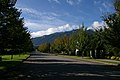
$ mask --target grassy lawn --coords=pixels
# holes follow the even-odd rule
[[[0,72],[2,70],[6,70],[6,69],[14,66],[18,64],[24,59],[25,59],[30,55],[28,54],[22,54],[20,55],[13,55],[13,59],[11,61],[11,55],[3,55],[2,57],[2,61],[0,63]]]
[[[82,60],[82,61],[95,62],[107,64],[111,64],[116,65],[120,64],[120,62],[117,62],[107,61],[96,59],[91,59],[88,57],[83,57],[83,58],[78,56],[74,56],[62,55],[62,56],[70,58]]]

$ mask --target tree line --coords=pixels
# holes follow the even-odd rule
[[[18,0],[0,0],[0,54],[4,55],[5,54],[18,54],[24,52],[32,51],[33,49],[33,45],[31,40],[30,35],[26,27],[24,27],[24,18],[23,18],[20,16],[22,12],[20,11],[22,10],[20,10],[15,7],[15,5],[17,1]]]
[[[82,25],[82,27],[74,32],[71,36],[65,36],[56,38],[53,42],[54,43],[45,43],[41,44],[38,48],[38,50],[42,52],[59,53],[69,55],[87,56],[88,56],[92,58],[112,58],[110,57],[115,56],[114,58],[118,59],[120,60],[120,29],[120,0],[116,0],[114,1],[114,5],[116,12],[114,13],[108,13],[102,17],[102,18],[106,25],[102,26],[100,26],[104,28],[96,29],[95,29],[93,33],[88,33],[87,28]]]

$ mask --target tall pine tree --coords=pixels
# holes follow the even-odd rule
[[[25,19],[21,18],[20,19],[21,11],[16,8],[15,5],[17,0],[0,0],[0,53],[2,53],[2,54],[10,52],[11,53],[15,53],[15,52],[17,53],[22,51],[22,52],[31,50],[33,47],[30,37],[30,35],[25,27],[23,27],[24,25],[24,20]]]

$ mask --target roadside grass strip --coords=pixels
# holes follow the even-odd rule
[[[11,67],[13,67],[20,63],[21,62],[28,57],[29,57],[29,54],[22,54],[18,55],[13,55],[13,59],[11,59],[11,55],[3,55],[2,57],[2,61],[0,61],[0,70],[5,70]]]
[[[102,59],[104,60],[100,59],[92,59],[88,57],[83,57],[77,56],[73,56],[61,55],[61,56],[69,58],[78,59],[79,60],[91,62],[95,62],[104,64],[113,65],[117,66],[120,65],[120,61],[115,62],[117,61],[110,61],[108,58],[109,61]]]

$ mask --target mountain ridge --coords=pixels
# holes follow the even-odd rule
[[[49,35],[45,35],[40,37],[32,38],[32,41],[34,46],[38,46],[43,43],[52,43],[56,38],[64,36],[64,35],[69,36],[75,32],[76,31],[78,31],[76,30],[78,29],[74,30],[63,32],[57,32]],[[90,34],[94,32],[92,30],[88,30],[86,31]]]

